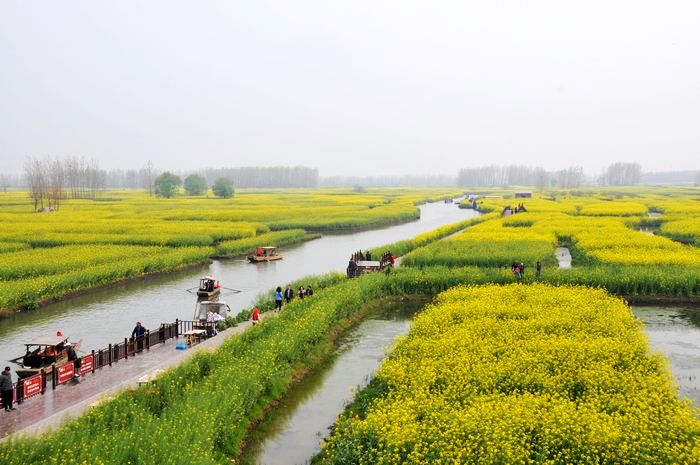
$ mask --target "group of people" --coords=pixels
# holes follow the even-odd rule
[[[283,292],[282,287],[278,286],[275,291],[275,311],[281,311],[283,302],[289,303],[294,299],[295,295],[300,299],[307,297],[313,296],[314,292],[313,288],[310,284],[306,286],[300,286],[296,292],[292,289],[291,285],[287,285],[286,289]],[[259,308],[255,307],[252,312],[251,317],[252,322],[254,325],[258,323],[260,318]]]
[[[275,293],[275,310],[280,311],[282,308],[282,304],[284,300],[288,304],[296,295],[300,299],[304,299],[305,297],[309,297],[313,295],[314,291],[310,283],[307,287],[300,286],[296,292],[292,289],[291,285],[287,285],[287,287],[283,292],[281,287],[277,286]]]
[[[511,269],[517,281],[521,281],[524,276],[525,265],[523,261],[515,259],[511,265]],[[541,262],[537,260],[535,268],[536,272],[536,276],[539,277],[541,273]]]
[[[521,204],[518,204],[516,208],[514,208],[510,205],[507,206],[503,208],[501,215],[504,216],[509,216],[514,214],[523,212],[527,212],[526,207],[525,209],[524,204],[520,203]]]

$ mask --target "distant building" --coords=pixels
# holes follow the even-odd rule
[[[516,191],[515,194],[515,198],[531,198],[532,196],[532,192],[530,191]]]

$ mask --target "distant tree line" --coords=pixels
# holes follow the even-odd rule
[[[537,186],[540,190],[551,187],[576,188],[584,184],[585,180],[584,172],[582,167],[576,166],[562,170],[549,172],[539,167],[530,167],[522,165],[492,165],[473,168],[463,168],[459,170],[457,178],[457,185],[465,187],[505,187],[517,185]]]
[[[640,163],[627,163],[617,162],[608,166],[605,172],[602,184],[610,186],[617,186],[636,185],[640,183],[642,171]]]
[[[236,187],[243,188],[313,188],[318,186],[319,182],[318,169],[301,166],[288,167],[278,166],[271,167],[250,167],[228,168],[209,168],[204,170],[203,174],[209,183],[213,182],[217,179],[229,179]]]
[[[652,172],[642,173],[641,180],[641,184],[670,184],[691,183],[700,184],[700,171],[685,170],[687,171]]]
[[[185,194],[192,196],[196,196],[205,194],[209,188],[206,180],[202,175],[192,174],[186,177],[184,183],[179,176],[167,171],[155,178],[154,183],[154,191],[156,196],[168,198],[172,198],[178,193],[180,186],[184,186]],[[233,197],[234,193],[233,184],[229,179],[223,178],[217,178],[212,185],[212,191],[216,197],[227,198]]]
[[[367,187],[401,187],[405,186],[420,187],[445,186],[455,186],[455,177],[447,175],[404,175],[400,176],[371,176],[367,177],[355,176],[337,176],[320,178],[319,185],[325,187],[354,187],[358,186]]]
[[[95,199],[98,191],[105,187],[105,172],[99,168],[97,160],[90,160],[80,157],[68,157],[63,159],[47,157],[42,158],[36,157],[25,158],[24,171],[24,177],[30,196],[33,200],[35,210],[51,209],[58,210],[62,200],[69,197],[74,199],[83,198]]]

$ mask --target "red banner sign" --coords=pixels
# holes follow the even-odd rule
[[[81,365],[79,371],[81,376],[86,374],[90,372],[92,372],[94,363],[94,355],[90,354],[83,357],[82,357],[81,361]]]
[[[25,399],[36,395],[40,394],[42,389],[42,374],[38,374],[25,379],[24,378],[23,387],[23,396]]]
[[[57,372],[57,384],[62,384],[73,379],[75,374],[74,371],[74,363],[70,362],[66,364],[56,368]]]

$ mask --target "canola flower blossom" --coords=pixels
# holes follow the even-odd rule
[[[700,458],[700,412],[678,398],[665,361],[659,355],[651,355],[641,325],[624,302],[603,290],[581,287],[515,284],[506,286],[458,286],[440,294],[424,312],[417,316],[408,336],[398,341],[391,355],[385,360],[373,382],[356,397],[355,404],[341,416],[315,463],[330,464],[454,464],[622,464],[697,463]]]

